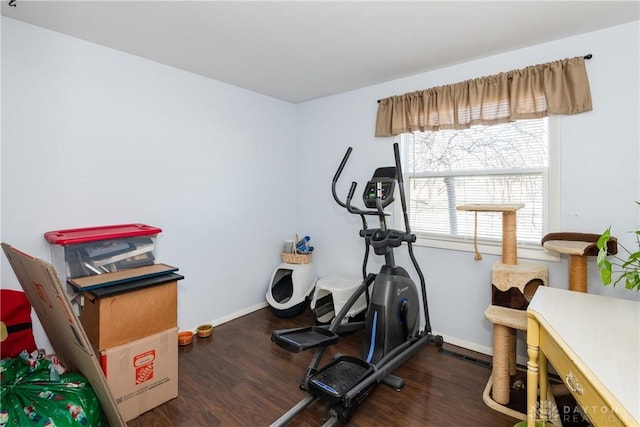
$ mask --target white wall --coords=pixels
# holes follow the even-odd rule
[[[281,242],[296,231],[296,188],[290,172],[296,158],[295,106],[284,102],[74,38],[2,17],[2,240],[38,258],[50,261],[50,247],[43,237],[45,231],[79,227],[140,222],[163,228],[158,245],[158,261],[178,267],[186,279],[179,282],[179,327],[186,329],[263,304],[272,269],[278,264]],[[2,287],[21,289],[4,255],[2,255]],[[39,330],[35,333],[40,345],[46,346]]]
[[[503,54],[405,78],[300,105],[297,112],[298,131],[303,143],[299,156],[309,178],[300,182],[301,209],[299,216],[302,228],[312,235],[318,248],[314,257],[320,275],[344,272],[359,274],[363,248],[358,233],[360,225],[358,217],[347,213],[333,202],[330,192],[331,179],[347,147],[353,145],[354,151],[344,173],[342,194],[346,195],[351,180],[359,182],[357,193],[358,201],[363,187],[377,166],[393,165],[392,138],[374,138],[377,99],[574,56],[593,54],[593,58],[586,63],[593,99],[593,112],[559,118],[559,139],[561,159],[560,230],[599,233],[612,224],[614,234],[630,248],[635,247],[631,236],[625,232],[638,227],[640,211],[634,203],[640,199],[640,178],[638,165],[640,141],[639,128],[639,22],[629,24]],[[490,301],[491,266],[499,257],[486,255],[481,263],[474,261],[473,254],[420,247],[415,251],[426,276],[432,327],[449,341],[484,351],[491,351],[491,326],[483,314]],[[638,300],[639,292],[603,287],[600,283],[594,259],[590,263],[590,292]],[[564,256],[560,262],[548,262],[551,286],[566,288],[568,265]],[[409,266],[407,256],[399,257],[399,263]],[[371,226],[378,226],[372,218]]]
[[[348,145],[355,148],[339,191],[345,195],[351,179],[360,183],[358,194],[375,167],[392,164],[392,138],[373,138],[376,111],[379,98],[587,53],[595,55],[587,64],[594,102],[593,112],[561,118],[560,140],[562,157],[561,230],[599,232],[611,224],[622,242],[632,243],[624,231],[636,228],[640,217],[634,201],[640,200],[639,150],[639,26],[637,22],[430,72],[299,105],[288,104],[215,81],[2,17],[2,188],[0,233],[2,240],[40,258],[50,260],[49,247],[41,235],[47,230],[117,223],[141,222],[161,227],[159,260],[179,267],[186,279],[180,282],[179,327],[192,328],[202,322],[225,319],[262,304],[272,271],[277,265],[281,241],[295,231],[313,236],[314,261],[320,276],[336,273],[360,274],[363,245],[358,235],[361,221],[335,205],[330,192],[331,179]],[[474,262],[472,254],[419,247],[415,250],[426,276],[433,329],[452,342],[490,352],[492,328],[482,315],[490,300],[490,268],[497,257],[486,254],[482,262]],[[636,299],[639,293],[600,287],[595,266],[590,262],[591,292]],[[567,260],[549,264],[552,286],[566,287]],[[12,271],[2,255],[2,287],[19,288]],[[291,166],[298,164],[297,179],[291,180]],[[397,261],[408,264],[403,254]]]

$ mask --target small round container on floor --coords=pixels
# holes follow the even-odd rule
[[[204,324],[197,327],[197,333],[198,337],[203,338],[205,338],[211,336],[213,332],[213,326],[210,324]]]
[[[184,332],[180,332],[178,335],[178,344],[181,346],[185,346],[191,344],[193,341],[193,333],[188,331]]]

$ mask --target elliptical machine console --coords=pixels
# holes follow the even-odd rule
[[[384,208],[391,204],[394,200],[393,196],[395,191],[396,179],[396,167],[385,167],[376,169],[372,178],[366,185],[363,195],[363,201],[366,207],[370,209],[376,208],[376,200],[380,198],[382,207]]]
[[[318,400],[328,403],[331,417],[325,426],[341,422],[346,423],[359,403],[366,397],[373,386],[381,382],[400,390],[405,382],[391,373],[427,343],[442,345],[442,337],[431,334],[425,282],[424,277],[414,255],[412,244],[416,239],[409,226],[398,145],[394,144],[395,166],[378,168],[366,185],[362,195],[364,210],[351,204],[358,183],[352,182],[345,202],[341,201],[336,192],[337,183],[352,151],[350,146],[346,152],[332,181],[332,193],[335,201],[349,212],[360,216],[362,223],[360,234],[366,243],[362,267],[363,281],[329,325],[273,331],[271,339],[282,348],[294,352],[317,349],[299,388],[307,391],[308,395],[272,425],[276,426],[285,425],[308,406]],[[338,341],[341,334],[364,328],[361,356],[339,356],[322,368],[320,364],[326,348]],[[385,209],[393,203],[396,186],[399,191],[406,230],[388,229]],[[420,291],[407,271],[395,263],[394,249],[399,247],[405,242],[413,266],[420,280]],[[365,322],[344,323],[344,318],[362,294],[366,295],[368,303]],[[370,247],[378,255],[384,256],[385,262],[377,274],[366,273]],[[379,221],[379,228],[368,228],[366,216],[376,216]]]

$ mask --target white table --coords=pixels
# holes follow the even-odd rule
[[[549,418],[547,399],[547,361],[552,365],[594,426],[640,426],[640,303],[630,300],[600,296],[547,287],[539,287],[527,309],[527,348],[529,359],[527,366],[527,426],[533,427],[537,416],[543,419]],[[542,401],[538,401],[538,384]]]

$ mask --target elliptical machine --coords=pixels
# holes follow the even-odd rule
[[[341,201],[336,192],[336,185],[352,151],[351,146],[347,150],[332,181],[332,193],[335,201],[349,212],[361,216],[363,227],[360,233],[366,243],[362,269],[363,281],[329,325],[273,331],[271,338],[277,345],[291,352],[299,352],[311,349],[317,349],[299,387],[308,392],[307,396],[271,425],[284,426],[307,407],[317,400],[328,402],[330,418],[324,425],[331,426],[338,422],[347,423],[357,406],[362,402],[374,385],[381,382],[399,390],[404,386],[404,381],[391,373],[411,357],[423,346],[429,343],[440,346],[444,343],[441,336],[431,334],[425,280],[413,252],[412,244],[417,237],[410,232],[398,145],[394,144],[395,166],[378,168],[368,182],[362,196],[365,210],[351,204],[358,183],[352,182],[345,202]],[[327,347],[338,342],[340,336],[363,328],[364,332],[363,344],[361,357],[341,355],[325,366],[318,368]],[[393,203],[397,183],[404,217],[405,231],[387,228],[387,213],[383,210]],[[416,286],[405,269],[395,264],[394,249],[401,246],[403,242],[407,244],[409,256],[420,280],[421,302]],[[365,321],[347,323],[342,321],[363,292],[366,296],[368,308]],[[371,247],[376,255],[384,255],[385,263],[378,274],[367,274],[367,264]],[[380,227],[368,229],[366,216],[378,216]]]

